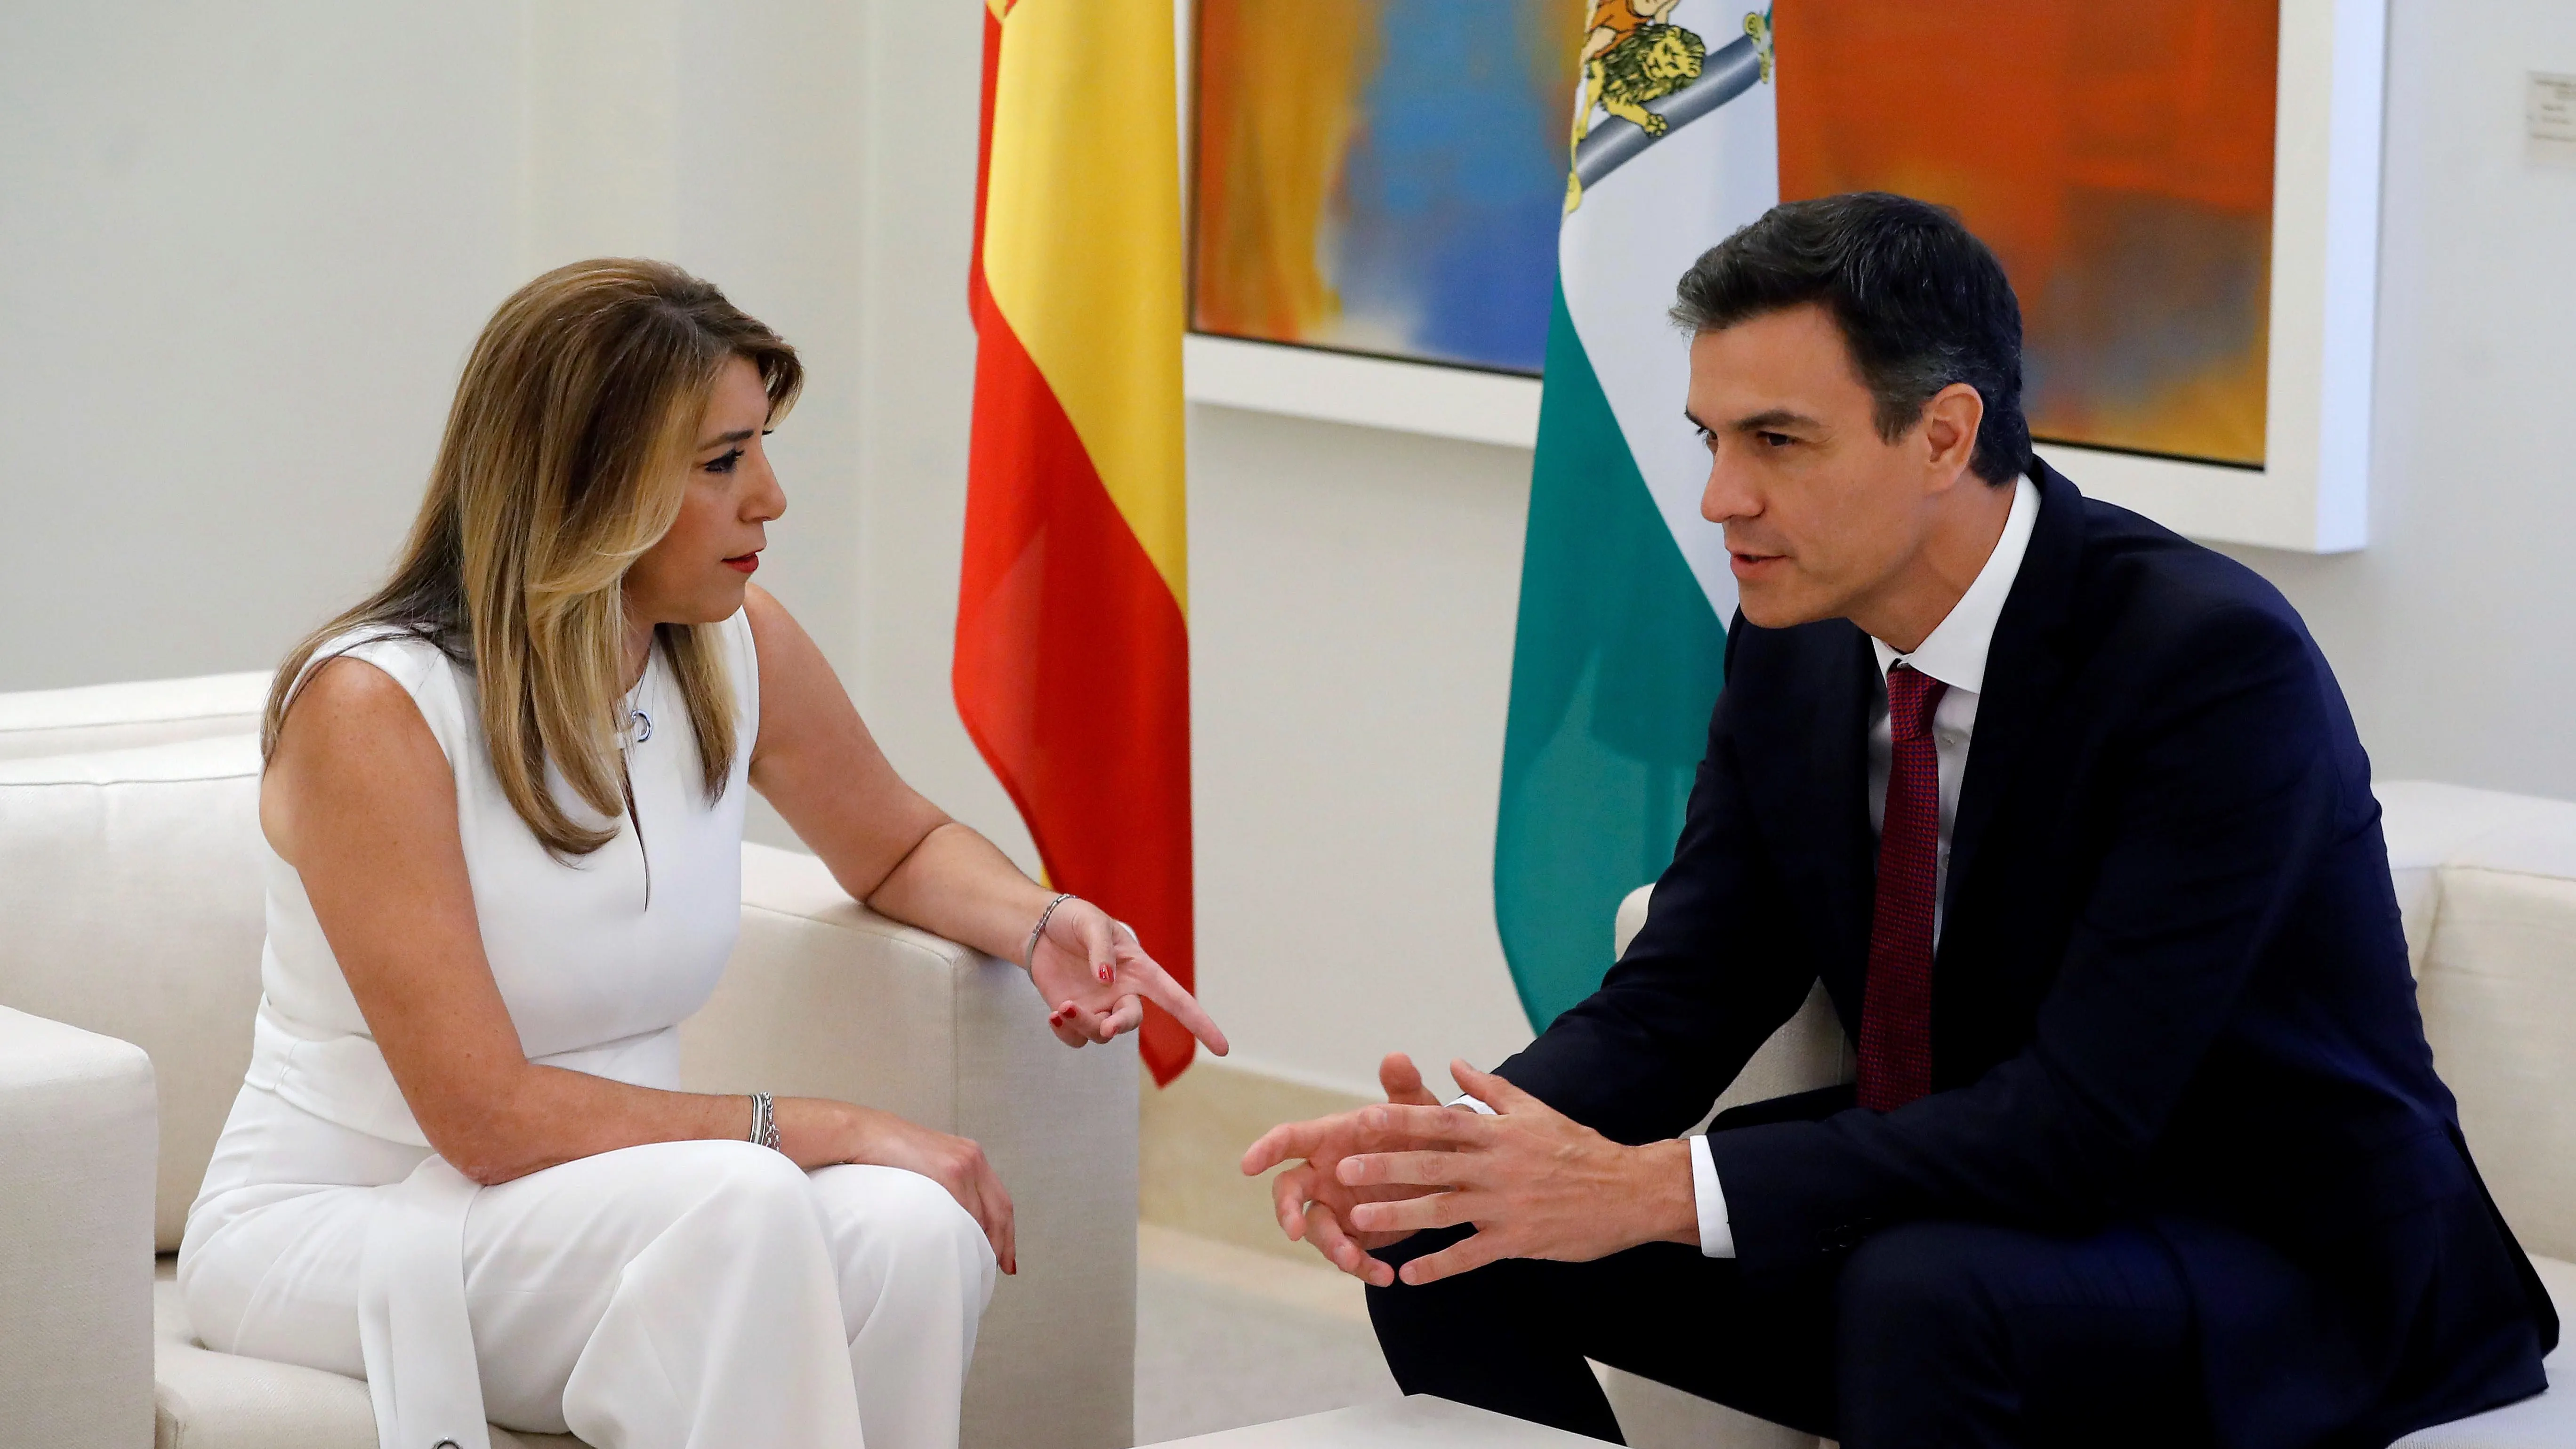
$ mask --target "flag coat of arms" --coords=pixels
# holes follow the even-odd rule
[[[1194,987],[1181,340],[1183,309],[1174,33],[1170,0],[989,0],[985,22],[981,169],[969,295],[979,339],[953,688],[964,725],[1028,823],[1052,886],[1082,895],[1127,924],[1181,987]],[[1188,1030],[1150,1002],[1140,1034],[1143,1058],[1160,1083],[1184,1069],[1195,1047]]]
[[[1666,318],[1678,280],[1700,253],[1773,206],[1779,194],[1769,14],[1718,0],[1596,0],[1585,39],[1533,472],[1499,806],[1495,867],[1496,921],[1513,977],[1534,1030],[1593,991],[1607,965],[1616,904],[1668,865],[1722,672],[1724,630],[1736,600],[1721,531],[1698,515],[1708,456],[1685,418],[1689,340]]]

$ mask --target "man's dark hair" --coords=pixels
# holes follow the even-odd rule
[[[1882,438],[1892,442],[1916,424],[1928,399],[1952,383],[1965,383],[1979,392],[1985,409],[1970,468],[1991,484],[2008,484],[2031,466],[2030,432],[2022,409],[2021,318],[2015,295],[1995,255],[1946,208],[1889,193],[1862,192],[1781,204],[1703,254],[1681,278],[1671,317],[1695,333],[1723,329],[1754,317],[1809,303],[1822,304],[1838,324],[1860,377],[1875,399],[1875,419]]]

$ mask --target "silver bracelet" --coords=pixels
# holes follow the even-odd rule
[[[1023,953],[1025,969],[1034,970],[1034,952],[1045,931],[1046,926],[1054,913],[1063,903],[1076,898],[1072,893],[1060,893],[1053,898],[1042,911],[1030,933]]]
[[[772,1094],[765,1092],[750,1093],[753,1106],[753,1122],[747,1140],[775,1151],[780,1148],[780,1138],[774,1118]]]

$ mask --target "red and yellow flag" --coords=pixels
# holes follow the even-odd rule
[[[979,340],[954,688],[965,726],[1028,822],[1052,885],[1084,896],[1127,923],[1181,986],[1194,989],[1181,346],[1183,303],[1172,0],[989,0],[985,34],[981,174],[970,294]],[[1190,1062],[1194,1040],[1174,1019],[1148,1004],[1141,1049],[1158,1082],[1167,1082]]]

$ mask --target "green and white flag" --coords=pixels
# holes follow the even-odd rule
[[[1666,319],[1677,281],[1697,256],[1777,201],[1778,167],[1768,16],[1731,0],[1597,0],[1586,46],[1534,465],[1503,769],[1495,864],[1496,924],[1527,1015],[1537,1030],[1596,988],[1607,965],[1616,904],[1668,865],[1721,676],[1724,628],[1736,600],[1721,531],[1698,515],[1708,456],[1684,419],[1689,340]]]

